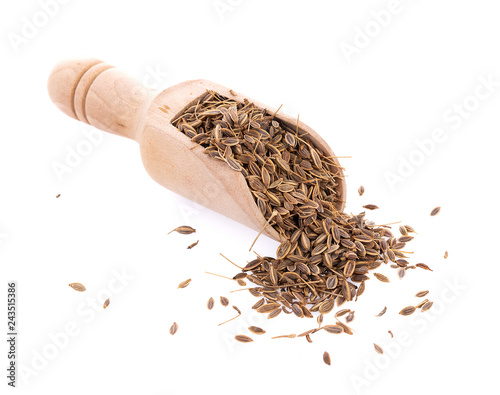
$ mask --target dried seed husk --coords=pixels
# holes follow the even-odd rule
[[[329,353],[325,351],[323,355],[323,359],[324,363],[330,366],[331,364],[331,359]]]
[[[430,215],[433,216],[437,215],[440,211],[441,207],[437,207],[432,210]]]
[[[391,338],[394,338],[394,336],[391,330],[388,330],[388,332],[391,336]]]
[[[196,232],[196,229],[193,228],[189,226],[181,226],[174,229],[167,234],[169,234],[173,232],[176,232],[180,234],[186,235],[191,234]]]
[[[214,301],[213,297],[210,297],[210,298],[207,303],[207,308],[210,310],[212,310],[214,306]]]
[[[195,247],[197,244],[198,246],[199,241],[199,240],[195,242],[188,246],[187,249],[191,249]]]
[[[181,289],[186,287],[190,284],[191,280],[192,279],[188,279],[184,281],[179,284],[177,288],[179,289],[179,288]]]
[[[238,342],[245,343],[253,342],[253,339],[248,336],[244,335],[236,335],[235,338]]]
[[[360,197],[361,196],[364,194],[365,190],[366,189],[362,186],[361,185],[358,189],[358,193]]]
[[[257,308],[257,312],[262,313],[269,313],[280,307],[281,306],[277,303],[267,303]]]
[[[73,289],[79,292],[83,292],[87,290],[86,289],[84,285],[80,283],[70,283],[69,286]]]
[[[340,317],[350,312],[352,310],[348,309],[342,309],[335,313],[335,318]]]
[[[352,312],[349,312],[346,318],[346,323],[349,323],[353,321],[355,317],[354,316],[355,312],[354,311],[350,311]]]
[[[414,306],[408,306],[404,308],[399,312],[399,314],[404,316],[408,316],[414,313],[416,309],[416,307]]]
[[[386,313],[387,309],[386,305],[383,310],[378,314],[377,313],[376,317],[380,317]]]
[[[103,306],[104,310],[105,309],[109,306],[110,302],[110,298],[107,298],[104,303]]]
[[[383,354],[384,352],[382,348],[378,345],[374,343],[374,347],[376,352],[380,354]]]
[[[266,333],[266,331],[259,327],[253,326],[251,326],[247,329],[251,332],[257,335],[261,335]]]
[[[373,204],[367,204],[369,205],[364,205],[363,208],[365,208],[369,210],[374,210],[379,209],[379,207]]]
[[[175,335],[175,333],[176,333],[178,329],[178,325],[175,321],[170,328],[169,331],[169,332],[171,335]]]

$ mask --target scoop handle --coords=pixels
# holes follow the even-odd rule
[[[137,81],[110,65],[98,59],[69,59],[57,64],[50,74],[48,81],[48,92],[51,99],[58,108],[68,116],[96,127],[102,130],[138,141],[140,133],[140,126],[142,117],[149,104],[156,95],[156,91],[145,87]]]

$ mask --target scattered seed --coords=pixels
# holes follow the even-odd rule
[[[169,234],[175,231],[176,232],[180,234],[186,235],[191,234],[196,232],[197,231],[193,228],[189,226],[181,226],[174,229],[167,234]]]
[[[192,279],[188,279],[184,281],[179,284],[177,288],[181,288],[181,289],[186,287],[190,284],[191,280]]]
[[[410,306],[406,307],[399,312],[399,314],[404,316],[408,316],[414,313],[416,309],[416,307],[414,306]]]
[[[331,359],[329,353],[325,351],[323,355],[323,360],[325,364],[330,365],[331,365]]]
[[[349,323],[353,321],[355,317],[354,318],[354,313],[356,312],[352,311],[350,312],[349,312],[346,318],[346,323]]]
[[[374,275],[379,281],[387,283],[391,281],[384,275],[379,273],[374,273]]]
[[[106,299],[103,305],[104,310],[105,309],[109,306],[110,302],[110,298]]]
[[[212,310],[214,306],[214,301],[213,297],[210,297],[210,298],[207,303],[207,308],[210,310]]]
[[[420,309],[428,302],[430,301],[427,299],[425,299],[416,306],[417,309]]]
[[[373,204],[367,204],[369,205],[364,205],[363,208],[365,208],[369,210],[374,210],[379,209],[379,207]]]
[[[445,259],[449,258],[448,257],[448,251],[445,251],[444,258]]]
[[[440,211],[441,207],[437,207],[432,210],[430,215],[433,216],[437,215]]]
[[[359,196],[362,196],[364,194],[365,190],[363,186],[360,186],[358,189]]]
[[[421,291],[416,294],[415,296],[418,297],[423,297],[425,296],[430,292],[427,290],[423,291]]]
[[[61,195],[61,194],[59,194],[55,196],[57,197],[55,198],[59,198]]]
[[[382,348],[378,345],[374,343],[374,347],[376,352],[380,354],[383,354],[384,352]]]
[[[394,336],[391,330],[388,331],[388,332],[391,336],[392,339]]]
[[[227,297],[221,296],[220,299],[220,303],[225,307],[227,307],[229,305],[229,301]]]
[[[344,330],[342,326],[338,325],[326,325],[321,328],[323,329],[327,332],[333,334],[340,334],[344,332]]]
[[[69,286],[75,290],[79,292],[84,292],[86,289],[84,285],[80,283],[70,283]]]
[[[253,342],[253,339],[245,335],[236,335],[235,338],[238,342],[245,343]]]
[[[425,303],[421,308],[421,312],[424,312],[428,310],[432,307],[433,303],[432,301],[429,301]]]
[[[257,335],[261,335],[266,333],[266,331],[259,327],[253,326],[251,326],[247,329],[251,332]]]
[[[170,328],[169,332],[171,335],[175,335],[176,331],[177,333],[178,328],[178,325],[175,321]]]
[[[423,263],[418,263],[414,266],[421,268],[425,270],[432,271],[429,266]]]

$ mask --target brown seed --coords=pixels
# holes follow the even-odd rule
[[[374,275],[378,280],[382,282],[389,283],[390,281],[385,275],[378,273],[374,273]]]
[[[241,312],[238,307],[234,306],[231,307],[236,311],[237,311],[238,314],[241,315]]]
[[[269,313],[280,307],[281,306],[277,303],[273,303],[268,303],[263,305],[258,308],[257,307],[257,312],[262,313]]]
[[[378,314],[377,313],[376,317],[380,317],[386,313],[387,309],[386,305],[383,310]]]
[[[109,306],[110,302],[110,298],[106,299],[103,305],[104,310],[105,309]]]
[[[257,335],[261,335],[266,333],[266,331],[259,327],[253,326],[251,326],[247,329],[251,332]]]
[[[407,236],[408,235],[408,231],[406,227],[407,226],[400,226],[399,228],[400,232],[403,236]]]
[[[367,204],[369,205],[364,205],[363,208],[365,208],[369,210],[372,210],[379,209],[379,207],[373,204]]]
[[[188,246],[187,249],[191,249],[195,247],[199,242],[199,240],[195,242]]]
[[[330,365],[331,365],[331,359],[329,353],[325,351],[323,355],[323,360],[325,364]]]
[[[418,263],[414,266],[421,268],[425,270],[432,271],[428,265],[422,263]]]
[[[374,347],[376,352],[380,354],[383,354],[384,352],[382,348],[378,345],[374,343]]]
[[[432,210],[430,215],[433,216],[437,215],[440,211],[441,207],[437,207]]]
[[[236,280],[238,284],[238,285],[242,286],[246,286],[246,282],[240,279]]]
[[[229,302],[228,298],[224,297],[225,296],[220,296],[220,302],[222,306],[227,307],[229,304]]]
[[[210,297],[210,298],[207,303],[207,308],[210,310],[212,310],[214,306],[214,301],[213,297]]]
[[[448,257],[448,251],[445,251],[444,258],[445,259],[449,258]]]
[[[353,321],[355,317],[354,318],[354,313],[356,312],[353,311],[349,312],[349,313],[346,318],[346,323],[349,323]]]
[[[61,194],[59,194],[55,196],[57,197],[55,198],[59,198],[61,195]]]
[[[429,292],[428,290],[424,291],[422,291],[418,292],[415,296],[418,297],[422,297],[426,296]]]
[[[178,328],[178,325],[175,321],[170,328],[169,332],[171,335],[175,335],[176,331],[177,333]]]
[[[79,292],[84,292],[86,289],[84,285],[80,283],[70,283],[69,286],[73,289]]]
[[[391,336],[392,339],[394,336],[391,330],[388,331],[388,332]]]
[[[281,308],[278,308],[274,310],[269,313],[267,318],[270,319],[277,317],[282,311]]]
[[[417,309],[420,309],[428,302],[430,301],[427,299],[425,299],[416,306]]]
[[[398,275],[399,279],[403,279],[404,278],[406,273],[406,269],[404,267],[400,267],[402,268],[399,268],[397,274],[398,272]]]
[[[235,338],[238,342],[245,343],[253,342],[253,339],[245,335],[236,335]]]
[[[352,310],[348,309],[342,309],[335,313],[335,318],[340,317],[350,312]]]
[[[193,228],[189,226],[181,226],[174,229],[167,234],[169,234],[175,231],[176,232],[180,234],[186,235],[191,234],[196,232],[197,231]]]
[[[186,287],[190,284],[191,280],[192,279],[188,279],[182,282],[178,285],[178,289],[181,288],[181,289]]]
[[[344,330],[342,326],[338,325],[326,325],[321,328],[323,329],[327,332],[333,334],[340,334],[344,332]]]
[[[433,303],[432,301],[429,301],[425,303],[421,308],[421,312],[424,312],[428,310],[432,307]]]
[[[410,306],[403,308],[399,313],[399,314],[404,316],[408,316],[414,313],[416,309],[416,307],[414,306]]]

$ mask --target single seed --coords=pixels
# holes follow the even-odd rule
[[[331,359],[329,353],[325,351],[323,355],[323,360],[325,364],[330,365],[331,365]]]
[[[258,335],[261,335],[266,333],[266,331],[259,327],[253,326],[251,326],[247,329],[251,332]]]
[[[346,323],[349,323],[353,321],[355,317],[354,318],[354,313],[356,312],[352,311],[350,312],[349,312],[346,318]]]
[[[175,321],[170,328],[169,332],[171,335],[175,335],[176,331],[177,333],[178,328],[178,325]]]
[[[437,215],[440,211],[441,207],[437,207],[432,210],[430,215],[433,216]]]
[[[106,299],[103,305],[104,310],[105,309],[109,306],[110,302],[110,298]]]
[[[416,309],[416,307],[414,306],[410,306],[403,308],[399,313],[399,314],[404,316],[408,316],[414,313]]]
[[[449,258],[448,257],[448,251],[445,251],[444,258],[445,259]]]
[[[192,279],[188,279],[184,281],[179,284],[177,288],[181,288],[181,289],[186,287],[190,284],[191,280]]]
[[[433,303],[432,301],[429,301],[425,303],[421,308],[421,312],[424,312],[428,310],[432,307]]]
[[[373,204],[367,204],[369,205],[364,205],[363,208],[365,208],[369,210],[374,210],[379,209],[379,207]]]
[[[364,194],[365,190],[363,186],[360,186],[358,189],[359,196],[362,196]]]
[[[390,282],[390,281],[387,276],[384,275],[379,273],[374,273],[374,275],[379,281],[387,283]]]
[[[220,302],[222,306],[227,307],[229,304],[229,302],[228,298],[224,297],[225,296],[220,296]]]
[[[180,234],[186,235],[191,234],[196,232],[197,231],[193,228],[188,226],[181,226],[174,229],[167,234],[169,234],[175,231],[176,232]]]
[[[374,345],[375,351],[379,354],[383,354],[384,352],[382,348],[378,345],[374,343]]]
[[[342,326],[338,325],[326,325],[321,328],[323,329],[327,332],[333,334],[340,334],[344,332],[344,330]]]
[[[213,297],[210,297],[210,298],[207,303],[207,308],[210,310],[212,310],[214,306],[214,301]]]
[[[425,270],[432,271],[429,266],[423,263],[418,263],[414,266],[421,268]]]
[[[394,336],[391,330],[388,330],[388,332],[391,336],[392,339]]]
[[[55,198],[59,198],[61,195],[61,194],[59,194],[55,196],[57,197]]]
[[[79,292],[84,292],[86,289],[84,285],[80,283],[70,283],[69,286],[73,289]]]
[[[415,296],[418,297],[422,297],[426,296],[429,292],[428,290],[424,291],[422,291],[418,292]]]

